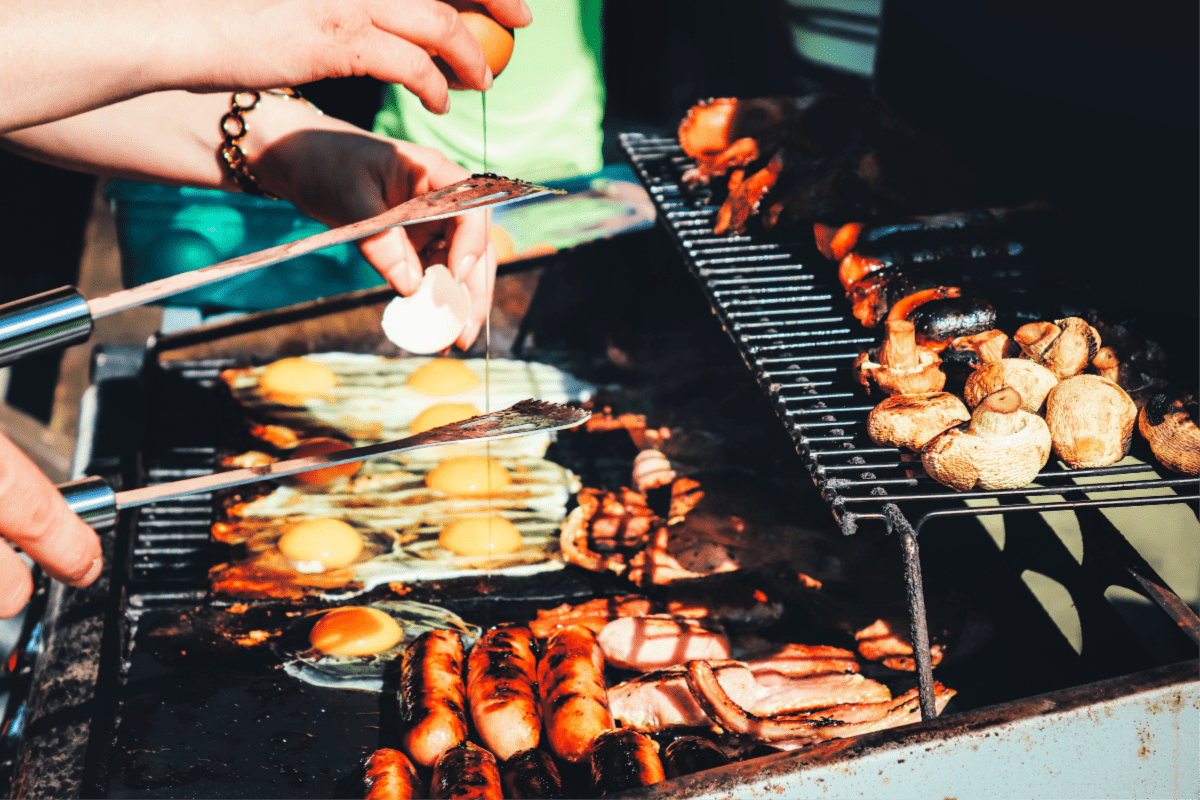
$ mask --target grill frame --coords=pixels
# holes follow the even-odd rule
[[[712,222],[718,210],[711,188],[688,189],[681,184],[682,172],[695,165],[675,139],[633,132],[620,134],[621,147],[659,211],[659,219],[737,350],[773,406],[843,534],[856,534],[862,521],[882,523],[887,533],[898,533],[903,553],[910,619],[923,719],[936,717],[926,612],[917,537],[927,523],[948,519],[1033,511],[1078,510],[1184,503],[1200,516],[1200,477],[1162,477],[1140,442],[1144,463],[1073,471],[1054,462],[1037,476],[1038,488],[959,493],[928,478],[908,475],[899,448],[875,446],[865,435],[865,418],[873,407],[851,380],[848,366],[862,350],[879,343],[850,314],[836,283],[804,264],[821,260],[813,244],[761,235],[713,235]],[[1200,644],[1200,620],[1117,531],[1100,524],[1096,538],[1106,568],[1098,570],[1157,604],[1195,642]],[[1149,471],[1153,478],[1069,486],[1053,485],[1060,480],[1136,474]],[[1091,498],[1087,494],[1168,489],[1177,493],[1165,496]],[[1028,502],[1027,497],[1066,495],[1056,503]],[[997,506],[960,506],[965,499],[997,501]]]

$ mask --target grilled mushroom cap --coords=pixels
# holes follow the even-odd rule
[[[1111,381],[1096,375],[1078,375],[1063,380],[1050,391],[1046,403],[1046,422],[1050,431],[1055,453],[1072,468],[1098,468],[1116,463],[1128,452],[1137,411],[1136,407],[1125,391]]]
[[[1019,355],[1019,350],[1009,336],[999,329],[992,329],[974,335],[958,337],[952,340],[949,346],[951,350],[970,351],[977,355],[979,364],[995,363],[1002,359]]]
[[[1030,323],[1019,328],[1014,338],[1026,356],[1046,367],[1060,379],[1079,374],[1090,364],[1100,348],[1101,341],[1098,332],[1083,319],[1075,316],[1051,322]]]
[[[938,392],[944,387],[946,378],[939,366],[942,359],[931,350],[916,345],[914,324],[906,320],[894,320],[887,323],[887,337],[880,348],[862,353],[856,361],[854,367],[857,378],[867,389],[869,394],[877,392],[887,395]]]
[[[898,395],[885,399],[872,410],[867,419],[867,431],[872,441],[879,445],[891,445],[920,451],[931,439],[950,428],[970,420],[971,416],[965,405],[953,394],[941,392],[918,394]]]
[[[964,399],[969,407],[974,408],[987,396],[1007,386],[1016,389],[1022,398],[1022,409],[1031,413],[1038,413],[1051,389],[1058,383],[1058,379],[1050,370],[1030,360],[1011,358],[1006,358],[980,367],[968,378],[964,387]]]
[[[1021,410],[1022,400],[1016,389],[1006,387],[985,397],[974,411],[969,426],[950,429],[934,438],[922,451],[922,462],[928,474],[939,482],[961,491],[978,487],[986,490],[1018,488],[1029,484],[1048,460],[1051,449],[1051,438],[1045,422],[1037,415]]]
[[[1195,393],[1183,393],[1163,392],[1155,395],[1140,412],[1139,427],[1142,434],[1148,441],[1156,457],[1171,470],[1190,475],[1200,475],[1200,428],[1197,424],[1198,399]]]

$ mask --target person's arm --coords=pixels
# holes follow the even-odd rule
[[[431,149],[370,134],[350,124],[319,114],[304,102],[263,94],[258,108],[245,114],[248,133],[242,144],[262,188],[294,203],[301,211],[333,227],[377,215],[412,196],[434,190],[469,177],[467,171]],[[222,139],[218,121],[229,109],[229,94],[198,95],[185,92],[159,92],[57,121],[0,136],[0,144],[22,155],[73,169],[107,176],[230,190],[238,188],[225,171],[217,151]],[[474,341],[491,305],[485,288],[496,267],[494,251],[488,256],[485,213],[480,210],[438,223],[393,229],[358,243],[365,257],[399,293],[412,294],[423,275],[417,252],[434,236],[443,236],[450,242],[448,266],[455,277],[466,285],[472,298],[472,319],[457,342],[465,349]]]
[[[0,133],[51,121],[152,92],[175,88],[201,92],[292,86],[322,78],[369,74],[384,81],[402,84],[419,96],[430,111],[442,114],[448,107],[447,80],[435,65],[431,54],[438,54],[456,74],[462,88],[485,90],[492,80],[481,49],[450,5],[435,0],[93,0],[0,0]],[[500,22],[513,28],[527,25],[532,18],[523,0],[481,0]]]

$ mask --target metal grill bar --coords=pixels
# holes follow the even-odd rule
[[[843,297],[832,266],[822,263],[810,241],[766,242],[763,235],[714,236],[708,228],[701,239],[692,222],[708,225],[715,208],[710,191],[691,192],[681,185],[682,173],[694,165],[674,140],[623,133],[620,140],[632,165],[658,205],[662,221],[709,298],[710,304],[788,430],[842,531],[853,535],[863,521],[882,522],[888,531],[899,533],[905,560],[906,582],[923,717],[934,714],[934,695],[916,536],[928,521],[953,517],[973,517],[1022,511],[1042,511],[1183,503],[1200,499],[1200,478],[1161,477],[1151,465],[1120,465],[1102,470],[1062,470],[1052,466],[1037,477],[1038,486],[1025,489],[958,493],[924,477],[893,476],[897,470],[921,470],[919,462],[902,460],[899,449],[874,445],[866,435],[864,421],[874,404],[854,404],[863,394],[844,367],[879,337],[854,335],[864,330],[842,305],[813,306]],[[1148,476],[1088,485],[1055,485],[1056,479],[1143,473]],[[1153,497],[1092,498],[1088,495],[1148,489],[1174,489],[1177,494]],[[1020,502],[1027,498],[1069,494],[1073,499],[1056,502]],[[998,498],[998,506],[964,506],[963,499]],[[918,514],[913,525],[898,504],[911,508]],[[1173,605],[1150,592],[1150,596],[1170,613]],[[764,278],[763,270],[779,270],[778,278]],[[823,317],[799,317],[806,313],[821,313]],[[762,263],[787,259],[787,265]],[[835,366],[804,368],[815,363]],[[831,408],[831,400],[846,403]],[[820,382],[807,376],[820,373]]]

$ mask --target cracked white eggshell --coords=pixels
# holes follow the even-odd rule
[[[397,297],[386,307],[381,322],[383,330],[388,339],[401,348],[414,354],[432,354],[443,350],[453,344],[465,327],[469,317],[471,303],[466,287],[456,281],[444,265],[432,265],[426,271],[418,289],[411,297]]]

